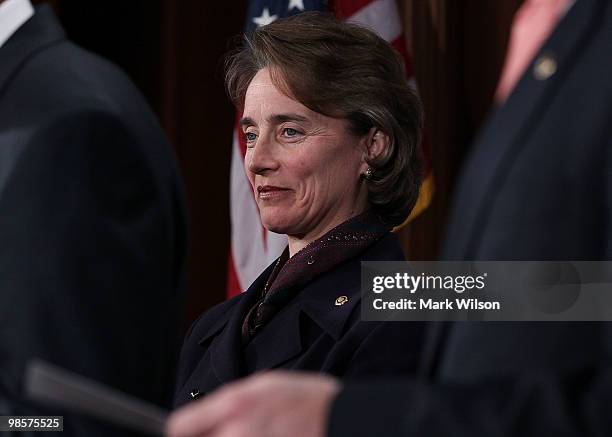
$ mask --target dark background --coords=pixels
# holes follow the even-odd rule
[[[229,210],[229,176],[234,110],[225,96],[222,77],[223,57],[243,28],[247,1],[152,0],[95,1],[91,0],[51,0],[52,4],[72,41],[117,63],[132,79],[143,93],[158,116],[176,150],[186,187],[190,212],[189,307],[187,318],[191,320],[199,313],[224,299],[230,231]],[[404,248],[412,260],[435,260],[442,238],[450,198],[459,167],[472,139],[491,106],[492,98],[503,61],[513,14],[523,0],[399,0],[408,47],[412,50],[416,77],[426,113],[426,130],[432,149],[436,190],[432,205],[409,226],[400,231]]]

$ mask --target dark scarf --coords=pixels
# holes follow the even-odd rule
[[[242,330],[243,344],[247,344],[265,324],[301,290],[312,280],[342,263],[360,254],[390,231],[392,227],[384,222],[375,214],[369,211],[352,218],[334,228],[320,238],[314,241],[290,258],[288,246],[278,259],[274,268],[270,275],[259,300],[248,313],[243,324]]]

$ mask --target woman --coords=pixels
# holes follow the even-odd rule
[[[419,134],[422,117],[418,100],[407,83],[400,59],[386,42],[369,30],[317,13],[304,13],[258,28],[228,60],[226,78],[229,94],[242,115],[240,123],[246,144],[245,169],[252,187],[263,225],[271,231],[288,235],[288,246],[280,258],[266,269],[244,293],[208,311],[194,323],[182,351],[175,404],[181,405],[230,381],[263,369],[282,368],[324,372],[347,378],[413,371],[419,351],[422,325],[416,323],[360,322],[360,261],[404,260],[398,240],[389,230],[406,219],[416,200],[420,182]]]

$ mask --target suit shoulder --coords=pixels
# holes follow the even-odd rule
[[[36,53],[17,71],[8,90],[9,98],[22,101],[35,100],[38,106],[42,106],[47,113],[68,108],[95,108],[99,110],[124,115],[127,106],[137,104],[140,110],[147,106],[142,96],[125,73],[112,63],[66,40]]]

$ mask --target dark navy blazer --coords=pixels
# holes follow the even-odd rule
[[[449,260],[612,260],[612,2],[605,0],[577,0],[528,68],[506,103],[491,114],[466,160],[456,191],[443,256]],[[612,435],[612,327],[609,322],[591,323],[430,322],[419,371],[419,380],[348,386],[334,405],[328,434],[334,437],[383,435],[388,437],[427,436],[461,436]],[[553,60],[557,70],[549,77],[535,76],[536,62],[543,56]]]
[[[422,342],[423,325],[419,323],[395,322],[360,322],[360,261],[402,261],[404,257],[396,236],[390,233],[361,254],[313,280],[259,332],[245,348],[241,345],[241,329],[246,314],[258,299],[259,294],[273,267],[268,267],[246,292],[206,312],[194,324],[185,341],[179,364],[178,388],[174,405],[181,405],[193,399],[191,393],[208,393],[223,384],[263,369],[279,368],[329,373],[345,378],[360,378],[377,375],[413,374]],[[342,305],[336,305],[335,300],[341,296],[347,296],[349,301]]]
[[[183,195],[172,148],[152,112],[127,76],[110,63],[70,43],[50,7],[44,5],[0,47],[0,415],[64,415],[64,429],[61,436],[130,436],[134,433],[66,412],[46,408],[23,400],[24,368],[34,356],[162,406],[171,404],[185,289],[182,279],[187,244]]]

